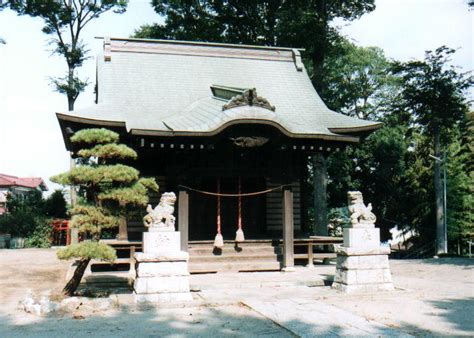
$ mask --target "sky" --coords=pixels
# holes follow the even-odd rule
[[[41,32],[42,20],[25,16],[19,17],[9,10],[0,11],[0,36],[8,43],[0,46],[0,173],[18,176],[35,176],[44,178],[51,191],[58,188],[47,178],[69,169],[69,156],[65,148],[55,112],[67,112],[67,100],[65,96],[53,91],[49,79],[53,76],[62,76],[66,69],[65,61],[58,56],[52,55],[47,36]],[[360,46],[377,46],[383,48],[387,57],[403,61],[423,58],[424,52],[445,45],[458,49],[451,62],[462,71],[474,70],[474,11],[469,11],[465,0],[376,0],[376,10],[353,22],[336,21],[334,25],[340,27],[343,34]],[[129,37],[140,25],[163,21],[153,10],[148,0],[130,0],[127,12],[121,15],[108,12],[85,27],[82,37],[89,48],[91,57],[80,70],[79,75],[88,78],[92,83],[79,97],[75,105],[76,110],[93,105],[93,82],[95,75],[95,56],[102,51],[102,40],[95,39],[96,36]]]

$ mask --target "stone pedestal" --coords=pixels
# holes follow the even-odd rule
[[[390,291],[394,289],[389,266],[388,256],[391,248],[379,247],[368,248],[360,247],[357,248],[341,246],[336,249],[337,255],[337,260],[336,273],[332,287],[333,288],[347,293],[356,292]]]
[[[394,289],[389,266],[388,256],[390,253],[390,248],[380,246],[380,230],[374,226],[375,216],[371,212],[371,205],[366,207],[363,203],[361,192],[349,192],[349,210],[351,213],[351,228],[344,228],[343,239],[343,245],[336,247],[337,258],[336,273],[332,288],[345,292],[363,292],[386,291]]]
[[[143,253],[135,253],[136,265],[136,278],[134,284],[135,298],[137,302],[167,302],[188,301],[192,300],[189,285],[188,258],[188,253],[180,250],[180,232],[174,231],[151,231],[143,234]]]

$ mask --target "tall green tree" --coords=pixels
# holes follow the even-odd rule
[[[452,244],[456,245],[458,249],[458,254],[462,253],[463,242],[474,238],[474,132],[474,113],[470,112],[466,117],[461,126],[460,130],[456,130],[457,134],[454,139],[448,147],[447,152],[448,155],[446,164],[447,168],[447,206],[448,228],[448,238]]]
[[[122,144],[118,144],[120,135],[109,130],[103,129],[87,129],[76,132],[71,138],[71,142],[76,146],[82,148],[76,153],[82,164],[65,173],[52,177],[51,181],[64,185],[78,187],[81,200],[72,210],[72,218],[70,224],[71,228],[77,228],[79,233],[90,240],[70,245],[58,252],[58,258],[63,259],[77,258],[79,262],[73,276],[62,291],[67,295],[72,295],[77,288],[87,266],[91,259],[98,259],[112,261],[116,258],[115,250],[111,247],[100,242],[102,230],[118,227],[120,218],[125,216],[128,208],[138,206],[145,207],[148,202],[147,194],[149,190],[157,191],[158,187],[154,179],[139,178],[139,172],[132,167],[118,163],[121,161],[130,161],[137,157],[136,151]]]
[[[67,96],[69,111],[74,110],[74,103],[81,92],[83,92],[88,83],[86,80],[81,80],[77,73],[77,69],[81,67],[87,58],[87,48],[81,38],[81,34],[89,22],[100,17],[104,13],[112,10],[117,13],[123,13],[126,9],[128,0],[70,0],[66,1],[48,0],[29,0],[23,1],[13,0],[9,0],[9,7],[20,15],[27,15],[43,19],[45,25],[42,30],[45,34],[52,36],[51,42],[54,46],[53,52],[65,58],[67,69],[66,73],[63,77],[53,78],[52,83],[56,91]]]
[[[353,20],[375,9],[375,0],[296,0],[292,1],[278,0],[221,0],[215,1],[203,0],[152,0],[152,5],[158,14],[165,17],[164,24],[145,25],[135,32],[134,36],[140,38],[156,38],[246,44],[258,44],[256,45],[299,47],[305,48],[308,62],[308,70],[315,86],[319,90],[322,84],[321,77],[324,72],[324,65],[326,56],[331,53],[333,41],[339,37],[336,29],[329,25],[336,18],[341,18],[345,20]]]
[[[396,77],[389,73],[391,63],[385,56],[383,50],[377,47],[360,47],[341,37],[336,43],[338,54],[329,56],[326,60],[325,71],[321,80],[325,83],[324,89],[319,94],[323,97],[326,104],[332,109],[345,114],[363,119],[376,119],[384,117],[390,110],[391,105],[400,87]]]
[[[347,205],[347,190],[361,190],[366,200],[372,202],[378,217],[377,225],[382,229],[383,239],[388,239],[390,228],[397,224],[405,224],[407,218],[400,213],[400,206],[403,202],[404,172],[407,164],[406,159],[409,142],[406,136],[408,126],[391,114],[391,107],[401,87],[396,77],[390,74],[391,63],[380,49],[375,47],[359,47],[344,39],[340,39],[335,45],[340,54],[327,56],[323,80],[327,85],[321,92],[329,108],[355,117],[378,120],[385,123],[383,128],[364,138],[360,144],[346,148],[344,151],[332,154],[328,159],[328,184],[327,191],[329,208],[338,208]]]
[[[413,128],[430,137],[432,142],[434,155],[437,159],[434,164],[434,184],[436,215],[437,253],[447,252],[444,243],[443,207],[443,190],[441,178],[441,168],[442,148],[447,146],[451,130],[458,127],[467,111],[468,107],[464,93],[473,84],[472,77],[467,74],[459,73],[455,67],[448,65],[449,57],[456,51],[443,46],[433,51],[427,51],[423,61],[396,62],[393,67],[393,73],[399,75],[403,86],[399,98],[401,108],[410,114]]]
[[[67,203],[61,190],[55,190],[44,202],[44,212],[46,216],[53,218],[63,218],[63,219],[67,217]]]

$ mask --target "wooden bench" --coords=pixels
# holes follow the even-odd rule
[[[311,236],[308,238],[298,239],[294,239],[294,246],[297,247],[302,246],[307,247],[306,253],[299,253],[294,255],[294,259],[306,259],[308,263],[307,264],[308,268],[314,266],[314,259],[329,259],[337,257],[336,253],[332,252],[328,252],[328,246],[330,245],[343,244],[343,237],[317,236]],[[323,247],[324,252],[314,252],[314,246],[319,247]]]

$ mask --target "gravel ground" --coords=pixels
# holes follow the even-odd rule
[[[299,268],[296,273],[249,273],[236,276],[223,275],[191,276],[191,284],[203,286],[201,291],[193,293],[194,301],[186,306],[181,304],[158,308],[136,308],[130,295],[122,295],[118,297],[119,306],[102,311],[80,311],[41,318],[18,309],[18,302],[24,298],[29,291],[36,295],[57,293],[65,283],[65,277],[69,264],[56,259],[55,249],[24,249],[20,250],[0,250],[0,337],[92,337],[213,336],[310,336],[315,335],[334,336],[351,334],[373,336],[375,331],[381,336],[474,336],[474,260],[449,258],[421,260],[390,261],[396,291],[369,295],[346,295],[323,286],[322,280],[330,278],[335,272],[335,265],[320,265],[312,269]],[[351,320],[344,329],[345,316]],[[369,324],[362,326],[361,319]]]

